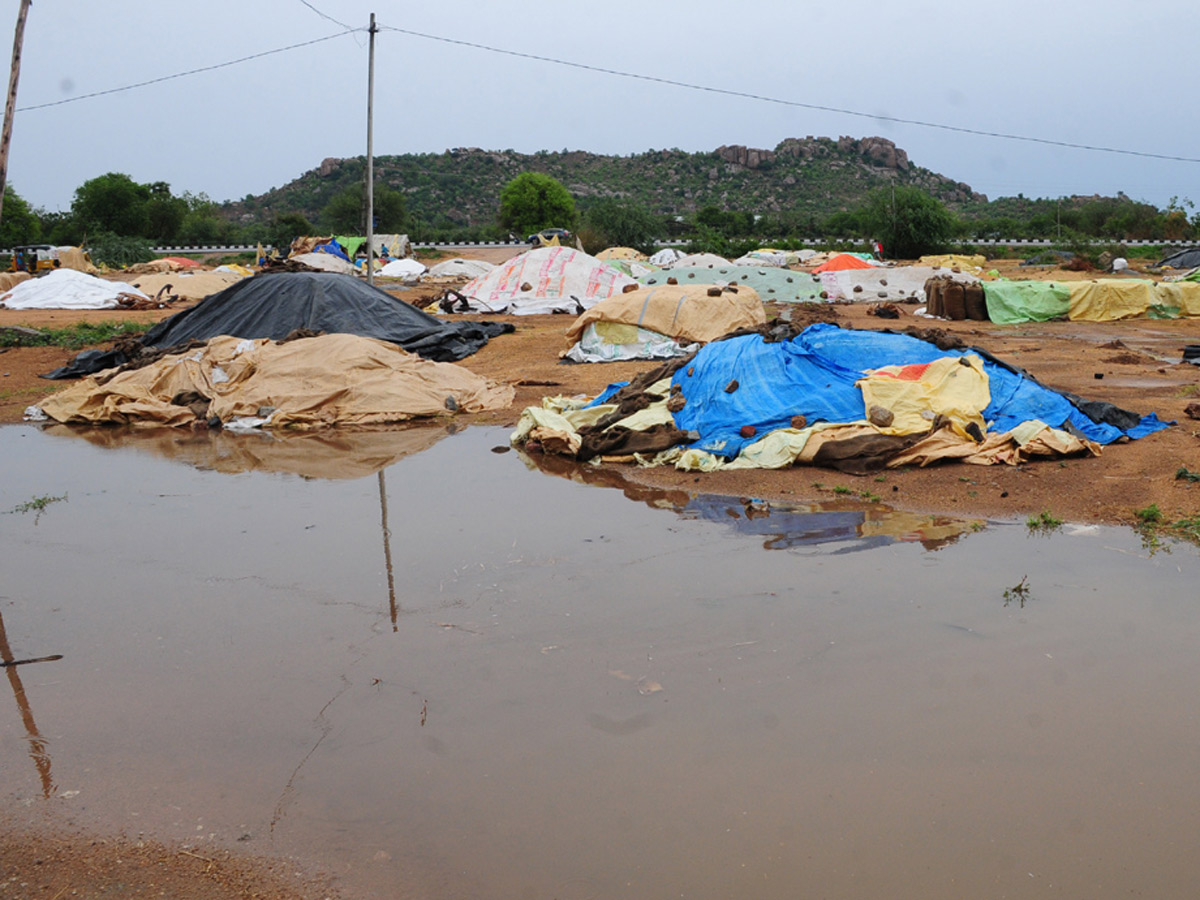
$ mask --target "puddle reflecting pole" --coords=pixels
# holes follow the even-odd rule
[[[380,469],[378,473],[378,479],[380,495],[381,526],[388,586],[390,617],[394,632],[398,632],[398,608],[396,600],[394,577],[394,571],[390,547],[390,530],[388,524],[387,499],[384,470]]]
[[[0,615],[0,658],[5,664],[4,668],[13,691],[20,714],[29,738],[30,754],[40,778],[44,798],[49,799],[54,789],[54,785],[51,774],[51,762],[45,743],[36,725],[25,690],[18,674],[18,666],[22,663],[15,660],[8,642],[2,615]],[[29,662],[43,661],[39,660],[22,661]]]
[[[367,275],[367,284],[374,287],[374,259],[373,158],[373,95],[374,73],[374,52],[376,28],[375,14],[371,12],[369,31],[369,61],[367,107],[366,194],[367,209],[366,220],[367,255],[366,259]]]

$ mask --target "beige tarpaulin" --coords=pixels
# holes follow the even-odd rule
[[[568,330],[565,336],[572,342],[577,341],[588,324],[606,322],[632,326],[665,335],[683,343],[708,342],[738,329],[755,327],[766,322],[763,305],[757,292],[745,286],[732,290],[722,290],[705,285],[673,285],[665,284],[640,288],[602,300],[579,316]],[[709,296],[709,290],[719,290],[718,296]]]
[[[384,341],[344,334],[333,334],[281,343],[219,336],[194,351],[167,357],[141,369],[114,374],[100,373],[46,399],[40,407],[47,417],[63,423],[185,425],[215,417],[227,425],[236,421],[268,427],[310,427],[381,424],[421,417],[506,408],[516,394],[512,386],[489,381],[456,364],[430,362]]]
[[[234,272],[201,271],[193,273],[176,272],[145,274],[131,279],[130,283],[152,298],[157,297],[161,291],[170,296],[177,296],[186,300],[199,300],[218,292],[241,280],[244,276]]]
[[[646,261],[647,255],[633,248],[621,246],[607,248],[596,254],[596,258],[605,261],[618,260]]]
[[[94,275],[99,274],[101,270],[94,265],[89,254],[80,247],[62,246],[57,248],[59,262],[61,267],[68,268]]]
[[[6,293],[18,284],[30,279],[31,275],[26,271],[21,271],[17,272],[0,272],[0,294]]]

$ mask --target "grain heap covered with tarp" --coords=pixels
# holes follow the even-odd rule
[[[139,351],[164,349],[194,341],[205,341],[218,336],[280,340],[299,329],[311,332],[346,333],[387,341],[434,361],[456,361],[470,356],[496,335],[513,330],[511,325],[499,323],[447,322],[423,312],[353,277],[328,273],[284,272],[247,278],[152,327],[135,346],[109,351],[84,351],[67,366],[46,376],[56,378],[78,377],[130,362]]]
[[[634,280],[617,269],[579,250],[567,247],[551,246],[532,250],[515,257],[470,282],[445,299],[444,308],[457,312],[488,312],[521,315],[556,313],[579,314],[601,300],[620,292],[628,285],[637,284]]]
[[[512,442],[530,449],[587,460],[599,457],[702,471],[724,468],[780,468],[796,464],[824,465],[855,473],[955,459],[971,464],[1018,464],[1036,458],[1100,454],[1101,445],[1144,436],[1168,426],[1153,415],[1144,416],[1049,389],[1024,373],[979,350],[938,344],[904,334],[844,330],[818,323],[791,338],[774,333],[742,335],[707,344],[689,359],[671,362],[623,387],[614,386],[589,403],[556,396],[524,412]]]
[[[567,331],[567,339],[575,343],[563,356],[573,362],[602,362],[622,360],[668,358],[683,355],[712,340],[740,329],[757,327],[766,321],[762,303],[756,292],[746,287],[717,288],[700,285],[659,285],[626,292],[602,301],[583,313]]]
[[[282,341],[219,337],[196,349],[169,355],[140,368],[94,375],[44,400],[39,413],[63,424],[112,424],[167,426],[220,423],[225,428],[306,428],[397,423],[416,418],[504,408],[512,402],[515,389],[483,378],[456,364],[430,362],[385,341],[345,334],[332,334]],[[28,411],[30,418],[39,418],[37,409]]]
[[[121,306],[149,300],[145,293],[130,284],[102,279],[76,270],[59,268],[39,277],[21,281],[0,297],[0,305],[17,310],[40,309],[114,309]]]

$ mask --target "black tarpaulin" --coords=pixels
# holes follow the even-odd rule
[[[160,349],[225,335],[249,339],[270,338],[278,341],[297,329],[329,333],[345,333],[385,340],[432,361],[451,362],[466,358],[484,346],[491,337],[513,330],[511,324],[440,320],[352,276],[320,272],[288,272],[258,275],[242,280],[154,326],[140,340],[141,347]],[[92,351],[81,353],[66,366],[43,376],[49,378],[81,377],[131,361],[126,351]]]

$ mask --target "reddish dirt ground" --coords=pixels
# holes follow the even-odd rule
[[[1174,477],[1181,467],[1200,472],[1200,422],[1185,416],[1186,405],[1200,399],[1200,367],[1179,363],[1184,345],[1200,343],[1200,320],[1128,321],[1104,324],[1059,322],[1011,326],[974,322],[935,323],[914,317],[909,305],[898,322],[868,316],[866,304],[790,308],[793,322],[832,317],[845,327],[875,329],[934,324],[1026,370],[1047,385],[1178,422],[1175,426],[1137,442],[1107,447],[1100,457],[1030,464],[1021,467],[948,465],[861,478],[810,468],[699,474],[622,467],[621,476],[637,485],[785,500],[827,499],[839,486],[879,496],[881,502],[910,511],[1016,519],[1044,511],[1072,521],[1131,523],[1136,509],[1155,503],[1169,519],[1200,513],[1200,485]],[[192,852],[130,837],[92,837],[65,823],[46,822],[31,830],[25,815],[19,824],[0,817],[0,896],[17,898],[138,897],[162,896],[212,900],[253,897],[292,900],[337,896],[324,878],[298,877],[292,861],[250,858],[223,851]],[[498,338],[464,364],[475,372],[516,385],[516,400],[510,409],[466,418],[471,423],[513,426],[523,408],[555,393],[593,395],[612,381],[628,379],[649,367],[643,363],[567,366],[558,362],[569,320],[561,316],[510,317],[516,333]],[[0,423],[21,422],[23,409],[63,385],[37,376],[66,362],[75,352],[54,348],[16,348],[0,351]],[[179,308],[150,312],[0,311],[0,326],[59,327],[78,321],[155,321],[177,312]],[[422,306],[432,298],[431,289],[383,285],[398,297]],[[1044,269],[1032,277],[1068,280],[1087,275]],[[467,254],[499,262],[514,251],[502,248]],[[996,266],[1013,277],[1030,277],[1011,261]]]

